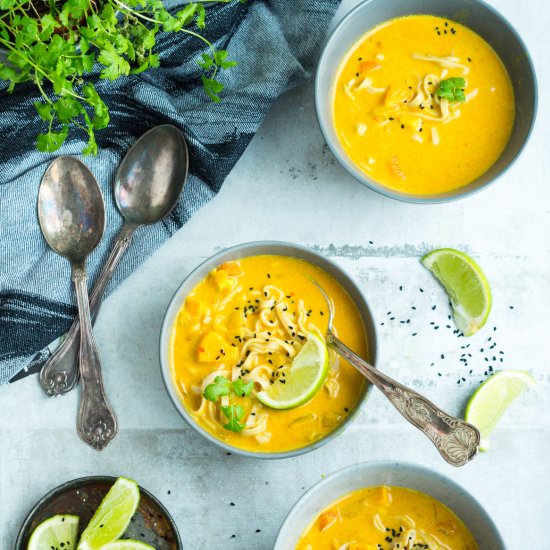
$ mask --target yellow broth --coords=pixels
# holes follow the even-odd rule
[[[303,534],[295,550],[370,550],[438,548],[457,550],[479,550],[471,533],[458,517],[447,507],[429,495],[406,488],[398,487],[379,486],[361,489],[350,493],[333,503],[317,516]]]
[[[280,452],[304,447],[325,436],[343,422],[358,403],[364,388],[364,379],[354,368],[342,360],[337,360],[323,386],[308,403],[293,409],[276,410],[263,406],[253,394],[245,398],[234,397],[232,401],[243,407],[245,421],[253,427],[239,433],[223,428],[228,419],[220,410],[219,404],[207,403],[203,398],[206,381],[220,371],[229,379],[250,380],[259,364],[270,383],[280,383],[279,368],[288,369],[292,359],[284,350],[271,353],[253,353],[251,358],[244,352],[244,346],[258,347],[272,345],[268,341],[276,336],[275,329],[261,329],[260,312],[268,320],[276,315],[279,308],[294,321],[302,314],[302,323],[324,335],[328,318],[327,306],[313,279],[322,286],[334,303],[334,326],[340,338],[362,357],[367,357],[367,342],[361,317],[349,295],[333,277],[318,267],[300,259],[273,255],[264,255],[244,258],[236,262],[227,262],[211,272],[187,297],[174,324],[171,341],[172,372],[174,382],[183,403],[199,425],[219,439],[231,445],[256,452]],[[298,351],[304,343],[304,336],[296,330],[285,335],[286,348]],[[254,422],[263,419],[263,428],[256,430]],[[281,290],[281,296],[276,297],[276,289]]]
[[[413,194],[435,194],[454,190],[470,183],[487,171],[498,159],[509,140],[514,121],[514,93],[507,71],[495,51],[475,32],[455,22],[431,15],[414,15],[391,20],[373,29],[360,39],[343,61],[336,80],[333,98],[333,120],[338,137],[349,158],[372,179],[392,189]],[[464,101],[439,97],[438,91],[444,80],[451,89],[455,78],[464,79]]]

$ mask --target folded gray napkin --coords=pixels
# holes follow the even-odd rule
[[[182,129],[188,141],[190,153],[190,177],[179,205],[164,222],[139,230],[108,288],[109,293],[146,258],[188,220],[191,215],[219,191],[227,175],[247,146],[275,99],[286,90],[302,82],[311,74],[327,29],[340,0],[249,0],[245,3],[207,4],[206,34],[215,45],[229,51],[230,57],[240,63],[220,76],[224,86],[222,103],[212,103],[203,92],[196,59],[203,51],[201,42],[184,34],[158,34],[157,49],[161,55],[161,67],[110,82],[94,78],[94,83],[110,108],[111,120],[108,128],[96,133],[100,150],[98,156],[82,158],[99,181],[106,201],[107,225],[104,239],[91,256],[88,265],[91,282],[106,257],[122,221],[112,200],[111,186],[116,167],[132,143],[149,128],[162,123],[171,123]],[[70,277],[69,263],[48,248],[40,232],[36,211],[39,183],[47,166],[55,156],[37,152],[33,147],[40,123],[33,105],[38,96],[33,86],[25,83],[10,95],[5,92],[7,85],[0,85],[0,127],[2,132],[0,152],[0,384],[16,380],[37,371],[50,353],[47,346],[68,329],[77,312]],[[73,132],[58,154],[80,155],[85,137]],[[184,4],[181,0],[167,6],[176,12]]]

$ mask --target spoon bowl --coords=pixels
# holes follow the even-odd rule
[[[153,128],[140,137],[125,156],[116,173],[113,189],[117,206],[125,221],[137,225],[153,224],[167,216],[177,203],[182,192],[187,177],[188,167],[188,154],[185,139],[178,129],[170,125],[161,125]]]
[[[74,262],[82,262],[87,255],[95,249],[102,237],[105,226],[105,213],[102,195],[94,177],[86,166],[76,158],[64,156],[58,158],[50,164],[41,182],[38,199],[38,212],[40,227],[49,246],[57,253]]]

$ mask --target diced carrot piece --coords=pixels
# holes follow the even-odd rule
[[[219,289],[222,290],[229,288],[231,283],[230,283],[228,271],[224,269],[219,269],[211,273],[211,277],[214,282]]]
[[[360,64],[360,72],[363,72],[374,69],[380,66],[380,64],[376,62],[368,60],[369,61],[365,61]]]
[[[338,513],[334,510],[327,510],[320,515],[319,520],[319,529],[323,531],[325,530],[334,524],[338,518]]]
[[[243,274],[243,272],[241,268],[237,262],[226,262],[217,268],[219,270],[225,270],[227,271],[229,276],[239,276]]]
[[[204,304],[199,300],[192,296],[188,296],[185,301],[185,308],[188,313],[194,317],[198,317],[203,313],[204,309]]]

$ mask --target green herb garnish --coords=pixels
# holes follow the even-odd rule
[[[210,51],[209,55],[204,53],[198,63],[203,70],[202,80],[205,92],[214,101],[218,102],[223,86],[216,78],[219,71],[234,66],[236,62],[228,60],[226,50],[218,50],[199,32],[186,28],[194,23],[199,30],[205,28],[205,8],[201,2],[191,2],[175,14],[168,12],[160,0],[0,0],[0,46],[7,50],[7,63],[0,63],[0,79],[9,81],[8,92],[12,92],[15,86],[24,82],[35,83],[43,99],[34,103],[39,116],[46,124],[46,131],[38,135],[36,146],[42,152],[53,152],[61,146],[67,137],[70,127],[77,127],[87,133],[87,146],[83,149],[83,154],[96,154],[98,150],[94,132],[106,127],[110,120],[108,109],[92,82],[85,82],[95,63],[101,64],[100,78],[112,80],[159,66],[159,55],[153,51],[158,32],[184,32],[206,43]],[[216,0],[227,3],[232,0]]]
[[[207,385],[203,393],[204,398],[208,400],[213,402],[217,402],[220,397],[229,395],[230,393],[231,384],[229,380],[222,376],[217,376],[213,383]]]
[[[208,400],[216,403],[220,397],[229,396],[230,400],[235,396],[242,397],[247,397],[251,394],[254,385],[253,381],[245,382],[242,378],[238,378],[231,383],[226,377],[220,376],[216,376],[213,383],[207,385],[204,390],[203,397]],[[243,430],[245,425],[240,422],[244,414],[244,410],[242,406],[229,403],[230,405],[221,407],[222,412],[228,420],[228,423],[223,426],[226,429],[235,432],[239,432]]]
[[[463,102],[467,100],[464,91],[466,84],[465,78],[460,77],[455,77],[440,81],[439,86],[436,93],[439,97],[452,102]]]
[[[237,378],[231,385],[234,393],[240,397],[245,397],[249,396],[253,389],[254,385],[253,381],[245,382],[242,378]]]
[[[228,423],[224,424],[224,428],[230,431],[236,432],[240,432],[244,429],[245,425],[238,421],[244,416],[244,410],[242,406],[238,405],[231,405],[227,406],[221,406],[222,413],[228,418]]]

